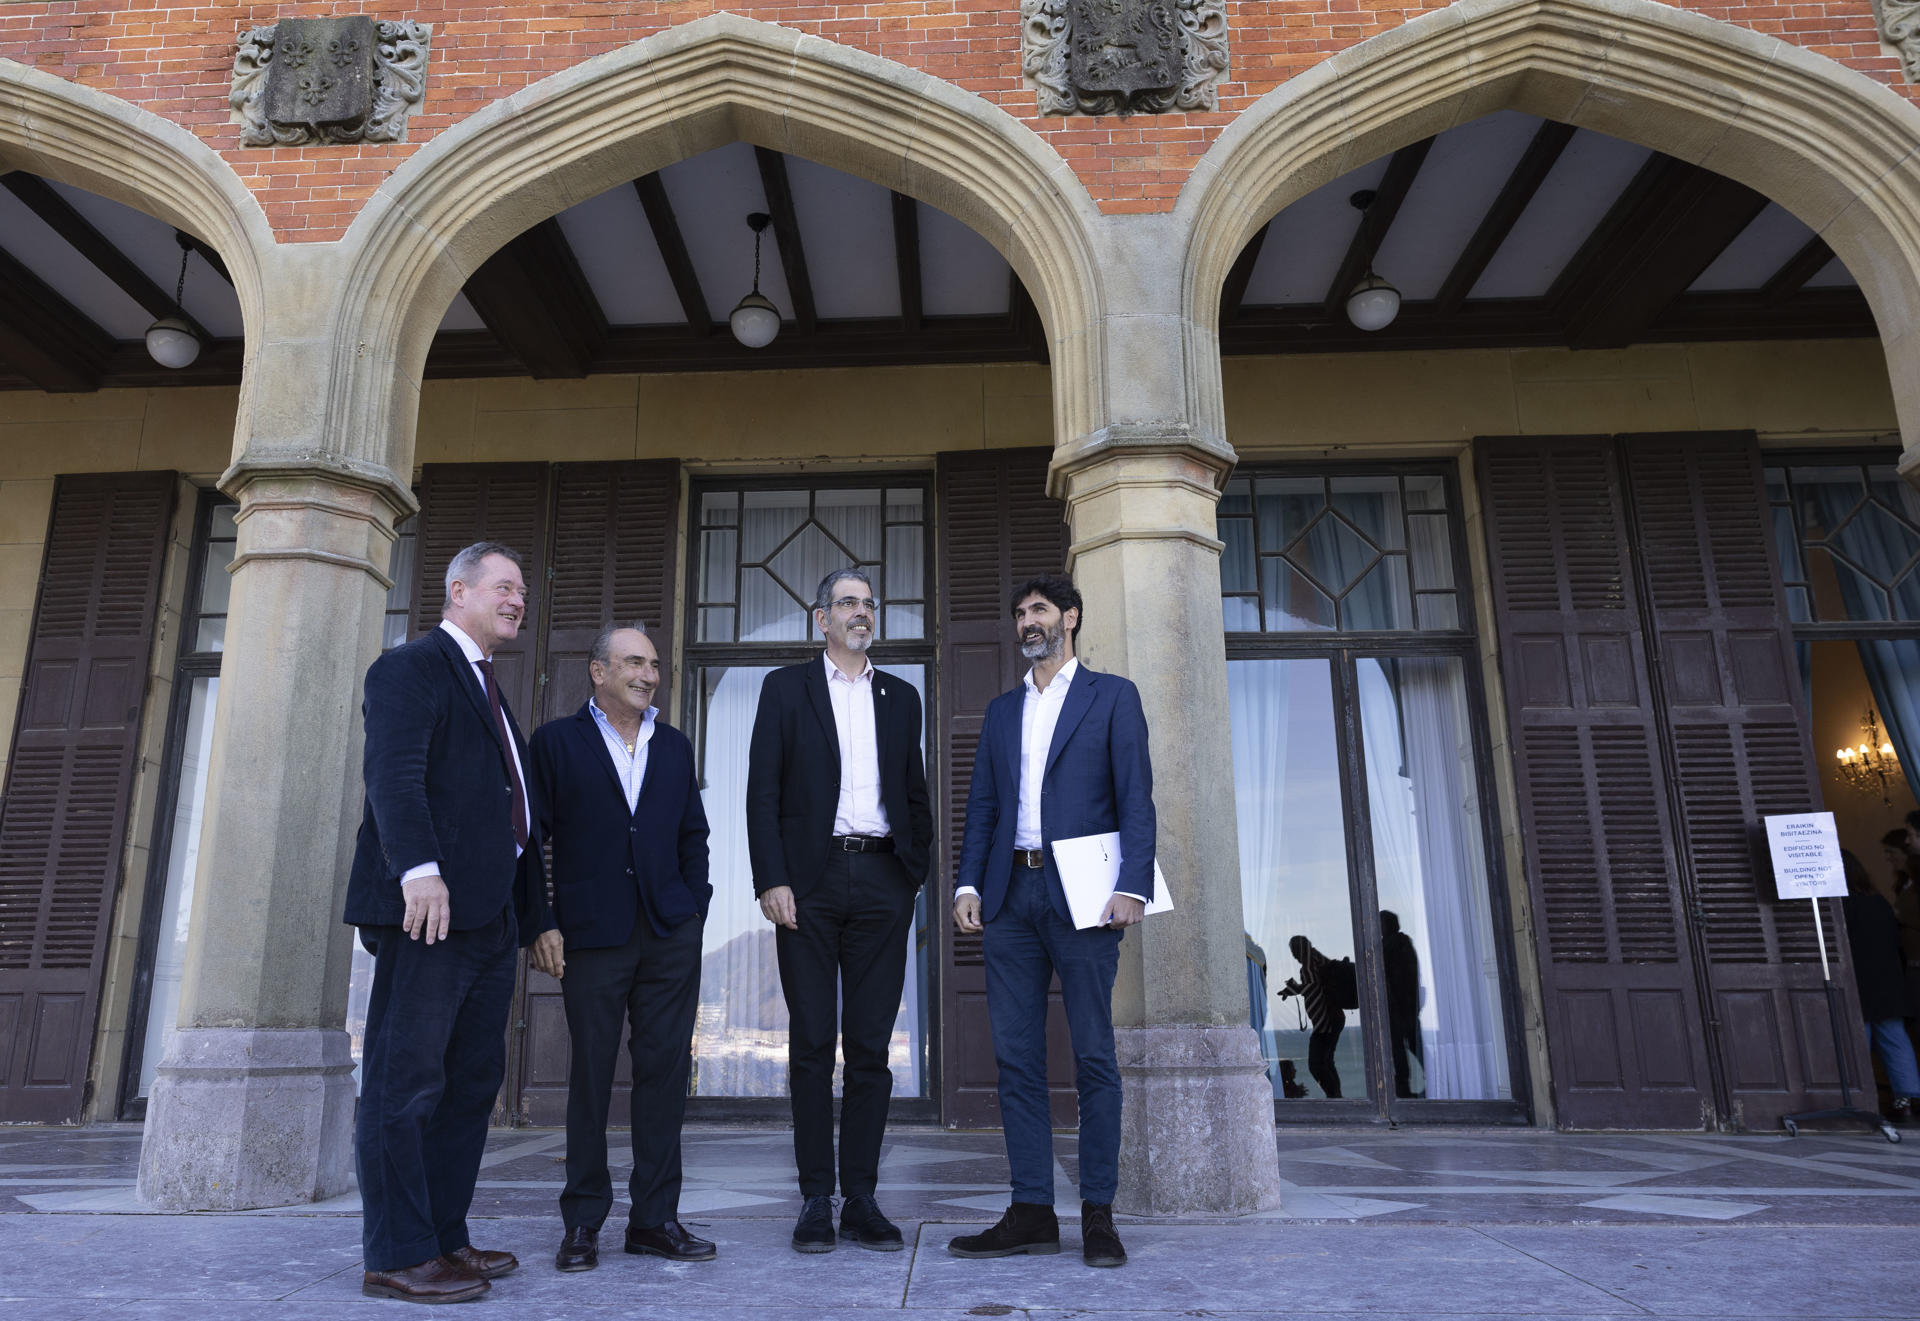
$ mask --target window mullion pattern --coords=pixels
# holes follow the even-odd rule
[[[1765,473],[1769,523],[1792,623],[1883,623],[1920,621],[1920,494],[1900,478],[1892,464],[1827,461],[1768,467]]]

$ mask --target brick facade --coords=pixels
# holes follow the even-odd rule
[[[706,0],[679,3],[421,4],[369,13],[429,23],[433,30],[428,90],[404,146],[242,150],[226,104],[237,34],[278,18],[333,14],[338,6],[309,4],[142,8],[91,0],[0,0],[0,55],[110,93],[188,127],[229,159],[257,196],[282,239],[324,242],[338,237],[388,172],[434,135],[491,101],[561,69],[724,7]],[[933,74],[994,102],[1034,129],[1076,169],[1102,210],[1112,214],[1168,211],[1194,164],[1233,116],[1270,90],[1339,51],[1442,6],[1372,7],[1362,0],[1280,0],[1265,4],[1228,2],[1232,79],[1220,84],[1220,113],[1089,119],[1040,118],[1019,73],[1019,7],[1004,0],[898,0],[892,3],[799,4],[749,1],[725,7],[746,17],[801,30]],[[1789,40],[1885,83],[1910,100],[1920,98],[1878,36],[1869,0],[1803,4],[1687,5],[1701,14]]]

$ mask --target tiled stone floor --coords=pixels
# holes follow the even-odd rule
[[[1016,1314],[1067,1316],[1557,1317],[1588,1321],[1628,1317],[1920,1317],[1920,1132],[1896,1147],[1874,1136],[1565,1135],[1538,1131],[1282,1129],[1277,1151],[1287,1199],[1279,1211],[1233,1221],[1121,1221],[1133,1261],[1124,1271],[1089,1272],[1079,1264],[1074,1223],[1060,1257],[975,1263],[947,1255],[946,1240],[998,1215],[1007,1193],[999,1136],[896,1127],[882,1163],[881,1204],[907,1231],[908,1252],[799,1257],[785,1243],[797,1206],[788,1133],[764,1126],[688,1130],[683,1216],[721,1245],[718,1262],[683,1266],[610,1252],[595,1273],[561,1276],[550,1268],[564,1140],[557,1131],[515,1130],[493,1135],[474,1208],[478,1240],[519,1253],[524,1266],[480,1305],[510,1317],[672,1317],[706,1321],[804,1321],[908,1312],[931,1321]],[[358,1294],[358,1199],[240,1215],[156,1215],[133,1199],[137,1127],[0,1130],[0,1319],[69,1321],[97,1317],[204,1321],[214,1304],[219,1321],[344,1321],[405,1310]],[[1061,1137],[1055,1187],[1062,1211],[1077,1211],[1073,1139]]]

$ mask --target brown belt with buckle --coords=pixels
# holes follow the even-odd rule
[[[1041,869],[1044,865],[1044,849],[1023,849],[1015,848],[1013,852],[1014,865],[1034,869]]]
[[[891,836],[840,835],[831,837],[833,850],[852,853],[892,853],[895,849],[895,842]]]

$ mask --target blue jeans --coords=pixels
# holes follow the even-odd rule
[[[1920,1066],[1917,1062],[1912,1043],[1900,1018],[1868,1021],[1872,1043],[1885,1071],[1892,1094],[1897,1098],[1920,1098]]]
[[[361,941],[374,956],[374,976],[367,1013],[356,1137],[357,1170],[363,1205],[363,1258],[368,1271],[405,1269],[469,1245],[466,1221],[486,1140],[489,1118],[505,1074],[505,1035],[515,982],[516,924],[510,908],[481,928],[454,932],[432,945],[409,939],[399,927],[362,927]]]
[[[1117,1188],[1122,1092],[1115,1052],[1111,1006],[1122,932],[1104,928],[1078,930],[1057,915],[1050,903],[1045,871],[1015,866],[1003,907],[983,932],[989,1016],[998,1070],[998,1084],[1014,1202],[1054,1204],[1052,1125],[1047,1081],[1046,1026],[1050,980],[1058,974],[1074,1054],[1079,1114],[1081,1196],[1090,1203],[1111,1204]]]

